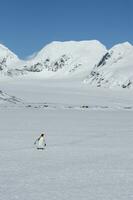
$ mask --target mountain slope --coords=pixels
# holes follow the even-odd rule
[[[95,86],[100,87],[102,86],[107,87],[116,87],[116,86],[124,88],[128,88],[133,86],[133,47],[130,43],[126,42],[121,44],[116,45],[112,48],[101,58],[100,62],[96,65],[95,66],[84,82],[86,82]]]
[[[7,72],[7,71],[9,68],[14,66],[16,62],[17,63],[19,60],[19,58],[11,51],[6,47],[4,45],[0,44],[0,72]]]

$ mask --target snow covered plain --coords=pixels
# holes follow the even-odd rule
[[[132,121],[133,115],[133,94],[132,90],[108,90],[89,88],[88,85],[74,81],[41,80],[27,79],[14,79],[0,80],[0,88],[3,92],[3,96],[7,99],[6,101],[0,98],[0,199],[5,200],[40,200],[44,199],[49,200],[133,200],[133,125]],[[42,131],[46,131],[46,136],[47,146],[45,151],[40,151],[36,150],[33,144],[35,139]],[[13,94],[19,101],[12,102],[8,101]]]

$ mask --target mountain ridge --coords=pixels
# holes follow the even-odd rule
[[[132,87],[133,77],[133,47],[131,43],[127,42],[121,43],[114,46],[108,50],[102,43],[97,40],[86,40],[82,41],[66,41],[62,42],[58,41],[54,41],[47,45],[43,48],[33,57],[27,60],[20,60],[17,55],[16,55],[6,47],[0,43],[0,73],[5,76],[10,76],[12,77],[20,75],[35,74],[44,78],[73,78],[78,78],[87,83],[94,86],[99,87],[112,87],[116,86],[124,88],[128,88]]]

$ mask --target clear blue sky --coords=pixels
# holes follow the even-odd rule
[[[52,41],[57,40],[61,41],[68,40],[85,40],[96,39],[100,41],[104,44],[109,48],[113,46],[114,44],[125,41],[130,41],[133,45],[133,0],[0,0],[0,43],[2,43],[15,52],[19,57],[23,58],[30,55],[34,52],[39,51],[43,46]]]

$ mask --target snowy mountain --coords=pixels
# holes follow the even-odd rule
[[[98,62],[105,53],[107,51],[104,45],[103,45],[99,42],[95,40],[91,40],[93,41],[84,41],[78,42],[74,41],[66,42],[53,42],[46,46],[33,58],[27,61],[22,61],[19,65],[19,69],[18,68],[16,69],[10,70],[10,76],[16,74],[19,70],[19,74],[21,69],[21,74],[26,73],[36,72],[40,72],[42,73],[37,73],[45,78],[51,77],[60,78],[69,77],[84,78],[89,71],[92,69],[96,62]]]
[[[91,84],[98,87],[104,86],[105,87],[116,87],[129,88],[133,86],[133,47],[130,43],[126,42],[125,43],[119,44],[110,49],[101,59],[99,63],[97,63],[91,72],[85,80],[84,82]]]
[[[121,44],[116,45],[109,50],[107,50],[105,46],[96,40],[89,41],[79,41],[57,42],[52,42],[46,46],[32,58],[28,60],[21,60],[12,52],[7,48],[0,44],[0,70],[1,74],[7,75],[12,77],[20,75],[29,75],[28,78],[34,77],[43,78],[57,78],[55,79],[63,78],[61,79],[67,78],[84,80],[84,82],[97,87],[117,87],[127,88],[132,87],[133,77],[133,47],[130,43],[126,42]]]
[[[4,45],[0,44],[0,72],[2,72],[6,73],[10,67],[12,68],[19,60],[19,58],[11,51],[6,47]]]

